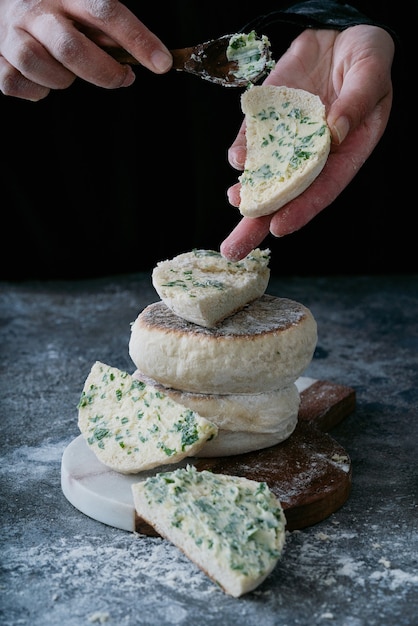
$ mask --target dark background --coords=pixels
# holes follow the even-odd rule
[[[227,150],[241,125],[240,89],[226,89],[177,71],[159,77],[138,66],[137,79],[132,87],[109,92],[78,80],[68,89],[50,94],[45,100],[34,103],[0,95],[3,238],[0,263],[2,280],[77,278],[151,270],[157,262],[198,246],[216,249],[241,217],[227,200],[226,189],[237,180],[238,173],[228,165]],[[339,198],[302,230],[279,240],[269,236],[261,245],[272,249],[271,269],[278,274],[353,274],[417,272],[415,179],[417,142],[416,103],[416,71],[417,1],[396,4],[376,2],[351,2],[375,19],[391,26],[400,36],[393,72],[395,95],[391,117],[386,133],[371,157]],[[282,3],[171,2],[165,8],[128,3],[137,16],[171,48],[187,46],[241,29],[251,19],[280,7]],[[262,31],[270,37],[275,60],[286,49],[298,31],[281,25]]]

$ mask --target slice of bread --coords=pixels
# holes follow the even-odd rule
[[[193,324],[177,316],[161,301],[147,306],[132,324],[129,345],[129,353],[135,365],[142,373],[167,387],[189,392],[205,394],[248,394],[275,391],[294,383],[311,362],[317,339],[317,325],[312,313],[306,306],[292,300],[265,294],[211,329]]]
[[[265,482],[258,482],[241,477],[218,474],[205,470],[199,472],[193,465],[168,472],[164,472],[132,485],[134,503],[137,514],[152,526],[160,535],[173,543],[229,595],[238,597],[254,589],[263,582],[275,567],[280,557],[285,540],[285,517],[280,503]]]
[[[93,366],[85,382],[78,406],[78,425],[91,450],[103,464],[118,472],[127,474],[177,462],[197,452],[208,440],[217,435],[218,430],[216,426],[190,409],[176,402],[160,391],[136,379],[126,372],[97,361]]]
[[[218,427],[218,435],[204,444],[200,450],[193,454],[198,457],[215,457],[237,455],[275,445],[287,439],[293,432],[297,424],[300,396],[297,386],[292,384],[279,390],[264,393],[252,394],[197,394],[165,387],[137,370],[133,374],[133,378],[137,378],[161,391],[177,402],[191,409],[207,419]]]
[[[238,262],[229,262],[218,252],[212,250],[196,249],[176,256],[172,259],[159,262],[152,272],[153,285],[161,299],[175,314],[190,322],[206,327],[212,327],[264,293],[269,281],[270,273],[268,266],[270,258],[270,250],[255,249],[246,257]]]
[[[241,99],[242,109],[245,115],[247,154],[244,170],[239,179],[241,184],[239,210],[243,216],[253,217],[271,214],[302,193],[320,173],[326,163],[330,149],[331,137],[326,121],[325,107],[319,97],[303,89],[294,89],[283,86],[262,85],[254,86],[243,93]]]

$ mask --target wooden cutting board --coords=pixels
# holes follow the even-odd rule
[[[215,472],[242,476],[259,481],[265,481],[281,502],[286,516],[288,530],[300,529],[322,521],[345,503],[351,490],[352,469],[349,455],[327,432],[355,409],[355,391],[351,388],[329,382],[300,377],[297,382],[301,395],[301,402],[296,429],[286,441],[266,449],[230,457],[208,458],[188,458],[179,464],[171,465],[134,475],[126,475],[115,472],[103,465],[89,448],[82,435],[71,442],[64,452],[61,465],[61,485],[63,493],[70,503],[83,513],[103,523],[125,530],[155,536],[155,531],[136,514],[133,503],[131,485],[159,471],[166,471],[192,463],[199,469],[209,469]]]

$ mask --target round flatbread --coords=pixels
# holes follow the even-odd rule
[[[275,445],[288,438],[296,427],[300,402],[300,395],[296,385],[292,384],[279,390],[256,394],[231,394],[225,395],[191,393],[165,387],[136,370],[131,377],[142,381],[149,387],[153,386],[176,402],[192,410],[216,425],[219,433],[212,440],[205,443],[202,448],[195,452],[193,456],[206,457],[230,456],[257,450]]]
[[[292,300],[265,294],[260,298],[245,306],[242,310],[210,329],[188,322],[176,315],[161,301],[152,304],[146,307],[132,324],[129,345],[129,353],[136,367],[147,376],[168,387],[201,394],[252,394],[278,390],[294,383],[310,363],[317,341],[317,324],[311,312],[306,306]]]
[[[193,456],[198,458],[229,457],[265,449],[280,443],[288,439],[295,429],[297,422],[297,417],[288,420],[275,432],[264,433],[229,431],[219,429],[216,437],[210,441],[206,442]]]

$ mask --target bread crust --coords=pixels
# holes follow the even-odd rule
[[[188,322],[177,316],[161,301],[147,306],[132,324],[129,345],[129,353],[136,367],[147,376],[166,386],[189,392],[208,394],[249,394],[275,391],[294,383],[310,363],[317,342],[317,325],[312,313],[306,306],[292,300],[266,294],[248,305],[210,330]]]

